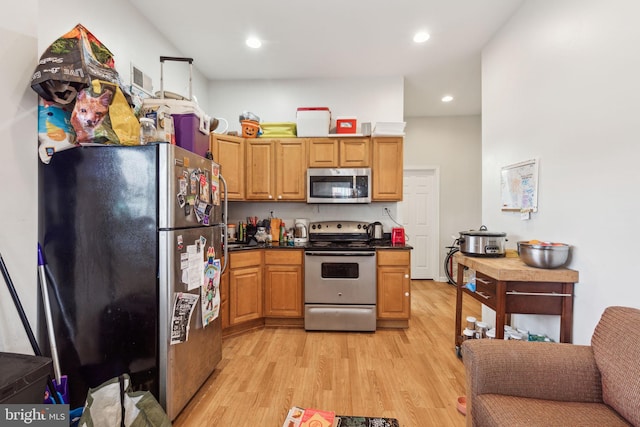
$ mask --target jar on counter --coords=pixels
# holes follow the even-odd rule
[[[478,321],[476,324],[476,337],[479,338],[486,338],[486,334],[488,329],[488,324],[485,322]]]
[[[491,339],[495,339],[496,337],[496,329],[494,328],[490,328],[486,333],[486,338]]]
[[[227,225],[228,237],[230,241],[235,241],[236,239],[236,225],[234,224],[229,224]]]
[[[467,329],[474,330],[476,329],[476,318],[472,316],[469,316],[465,318],[467,323],[466,326]]]
[[[156,133],[156,128],[153,119],[145,117],[140,118],[140,145],[145,145],[149,143],[153,142],[157,140]]]
[[[475,330],[469,329],[470,328],[465,328],[463,332],[463,339],[465,340],[474,339],[475,337]]]

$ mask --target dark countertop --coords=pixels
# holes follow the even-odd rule
[[[277,249],[281,250],[302,249],[312,249],[313,247],[308,243],[294,244],[294,246],[282,245],[277,245],[261,243],[243,244],[234,242],[229,245],[229,252],[257,249]],[[381,240],[379,241],[374,241],[370,242],[370,247],[377,249],[411,250],[414,248],[409,245],[392,245],[390,240]]]

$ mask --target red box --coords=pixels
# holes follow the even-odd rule
[[[200,117],[193,113],[188,113],[186,114],[172,114],[174,130],[175,130],[175,141],[176,145],[204,157],[209,149],[209,133],[203,133],[200,128]]]
[[[355,134],[356,132],[357,119],[354,117],[336,117],[336,133],[341,134]]]

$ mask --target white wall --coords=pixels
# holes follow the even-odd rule
[[[362,122],[390,121],[395,122],[403,121],[404,90],[402,77],[370,77],[365,78],[264,80],[232,81],[214,81],[210,83],[209,106],[212,116],[228,119],[230,131],[240,131],[239,115],[244,111],[249,111],[259,116],[262,122],[295,122],[297,107],[329,107],[332,119],[331,127],[335,126],[335,118],[339,116],[355,116],[358,121],[358,132]]]
[[[444,279],[443,261],[447,251],[445,247],[451,245],[454,237],[459,237],[459,231],[478,229],[481,225],[481,201],[482,197],[481,172],[481,115],[473,116],[439,117],[410,117],[406,119],[408,131],[405,138],[404,159],[406,168],[428,165],[438,166],[440,171],[440,190],[439,265],[440,277]],[[485,224],[492,230],[498,230],[491,224]]]
[[[636,222],[640,202],[637,197],[640,180],[637,162],[640,157],[638,105],[640,90],[640,59],[638,55],[640,3],[634,0],[562,0],[547,2],[529,0],[483,50],[482,68],[483,116],[482,120],[483,192],[482,217],[485,223],[508,233],[509,245],[514,248],[517,240],[535,239],[561,241],[573,245],[570,267],[579,271],[580,279],[576,287],[574,315],[574,343],[589,344],[593,330],[604,308],[611,305],[640,306],[640,287],[636,282],[634,268],[640,251],[635,243],[640,234]],[[540,159],[539,184],[539,211],[528,221],[521,221],[518,214],[500,212],[500,167],[536,157]],[[558,316],[520,316],[513,321],[520,326],[558,338]]]
[[[0,190],[3,200],[0,204],[0,252],[35,334],[36,316],[36,294],[37,188],[37,98],[28,83],[34,68],[37,50],[37,27],[36,22],[37,0],[26,0],[21,2],[19,12],[16,7],[6,8],[0,21],[0,38],[4,46],[0,51],[0,61],[4,64],[0,69],[0,79],[3,83],[3,89],[0,93],[0,139],[2,143],[2,166],[0,170]],[[33,354],[31,348],[4,280],[0,285],[0,351]]]

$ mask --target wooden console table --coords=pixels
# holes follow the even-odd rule
[[[496,339],[504,339],[504,323],[510,323],[510,314],[531,314],[560,315],[560,342],[572,343],[574,283],[578,282],[578,271],[564,268],[544,269],[529,267],[517,257],[506,257],[494,258],[466,256],[459,252],[454,255],[454,262],[458,262],[457,283],[455,342],[458,354],[462,340],[462,298],[464,293],[471,296],[496,312]],[[476,292],[470,292],[463,284],[464,267],[474,270],[476,274]]]

